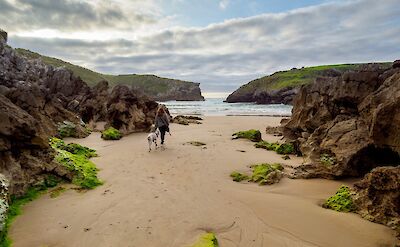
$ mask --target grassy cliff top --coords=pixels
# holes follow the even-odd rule
[[[145,93],[154,94],[166,92],[171,86],[189,86],[194,84],[191,82],[173,79],[159,77],[154,75],[140,75],[136,74],[116,75],[102,74],[77,65],[72,64],[68,62],[55,58],[42,55],[25,49],[18,48],[14,50],[16,50],[19,54],[31,59],[40,59],[46,64],[51,65],[55,67],[64,67],[70,70],[77,76],[78,76],[90,86],[96,85],[99,81],[103,80],[107,80],[110,84],[110,86],[114,86],[118,84],[122,84],[131,85],[140,89],[145,89]]]
[[[290,87],[298,86],[311,83],[316,77],[321,76],[328,72],[330,70],[334,70],[342,72],[355,69],[365,64],[338,64],[336,65],[326,65],[297,69],[295,68],[290,70],[277,72],[271,75],[265,76],[254,80],[242,86],[237,90],[243,93],[250,93],[256,90],[278,90],[283,88]],[[392,66],[390,62],[382,63],[382,66],[388,67]]]

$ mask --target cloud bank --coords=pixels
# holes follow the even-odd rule
[[[59,57],[104,73],[120,74],[125,73],[152,74],[200,82],[203,91],[231,91],[247,81],[279,70],[297,67],[323,64],[380,61],[390,61],[400,58],[400,5],[397,0],[366,0],[340,1],[274,14],[266,14],[245,18],[233,19],[200,28],[185,28],[174,26],[167,27],[159,21],[174,19],[161,13],[151,14],[150,10],[155,7],[155,2],[139,13],[127,15],[124,10],[122,0],[106,4],[99,0],[99,4],[71,1],[51,0],[9,1],[0,0],[0,8],[4,14],[0,15],[0,21],[10,33],[10,45],[26,48],[48,55]],[[34,30],[40,28],[54,29],[66,33],[78,30],[92,30],[97,33],[104,29],[114,29],[123,30],[123,36],[112,39],[98,39],[94,40],[64,37],[60,38],[32,37],[18,34],[18,30]],[[158,31],[138,34],[135,27],[149,27],[160,27]],[[51,10],[55,12],[46,19],[44,14]],[[11,25],[19,17],[23,18],[15,26]],[[21,4],[16,12],[17,5],[12,3]],[[55,20],[49,23],[48,19]]]

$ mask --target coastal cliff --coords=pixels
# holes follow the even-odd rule
[[[11,195],[22,195],[32,186],[44,180],[50,175],[70,180],[72,175],[70,171],[54,160],[55,154],[49,144],[49,137],[58,136],[86,137],[90,132],[89,127],[90,123],[98,121],[106,121],[106,125],[116,127],[124,134],[140,131],[148,130],[152,124],[158,104],[124,85],[119,85],[110,90],[107,82],[101,82],[98,86],[91,88],[72,72],[64,68],[57,68],[43,63],[39,60],[30,60],[20,55],[13,49],[5,44],[4,40],[0,40],[0,144],[0,174],[3,174],[9,184],[8,190]],[[68,125],[73,130],[65,132],[63,128]]]
[[[294,68],[290,70],[277,72],[271,75],[256,79],[242,86],[227,97],[226,102],[230,103],[243,102],[254,102],[258,104],[292,104],[294,98],[297,94],[301,86],[310,84],[317,78],[321,78],[340,77],[345,71],[354,70],[363,65],[361,64],[342,64],[340,65],[328,65],[313,67],[302,68],[300,69]],[[390,67],[390,63],[382,63],[381,65],[385,67]]]
[[[55,58],[46,56],[24,49],[19,48],[15,50],[20,55],[33,60],[38,59],[47,65],[51,65],[54,67],[62,67],[71,70],[75,76],[79,76],[82,80],[92,87],[98,83],[105,80],[109,82],[110,89],[118,85],[125,85],[144,94],[153,100],[162,101],[176,100],[199,101],[204,101],[204,98],[201,93],[200,84],[192,82],[160,77],[155,75],[141,75],[135,74],[113,75],[99,73],[77,65]]]

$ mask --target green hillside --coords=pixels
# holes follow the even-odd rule
[[[339,64],[335,65],[326,65],[302,68],[298,69],[294,68],[290,70],[277,72],[271,75],[265,76],[251,81],[244,85],[243,85],[227,97],[226,102],[233,103],[238,102],[277,103],[287,103],[291,101],[284,92],[281,100],[279,93],[273,93],[274,91],[287,88],[288,89],[311,83],[318,77],[323,76],[328,76],[337,75],[343,72],[356,69],[365,64]],[[258,97],[262,94],[269,95],[274,94],[275,99],[264,99]],[[377,63],[384,68],[389,68],[392,64],[390,61],[385,63]]]
[[[272,90],[282,89],[282,88],[298,86],[311,83],[316,77],[324,75],[328,71],[333,69],[342,72],[356,69],[363,64],[338,64],[336,65],[325,65],[312,67],[308,67],[299,69],[295,69],[284,71],[277,72],[271,75],[262,77],[258,79],[252,81],[240,87],[240,90],[245,93],[251,92],[257,89]],[[392,63],[388,62],[389,63],[380,63],[385,67],[390,67]]]
[[[154,75],[140,75],[136,74],[116,75],[102,74],[74,64],[55,58],[42,55],[25,49],[17,48],[16,50],[19,54],[31,59],[41,59],[46,64],[56,67],[60,67],[62,66],[72,71],[77,76],[78,76],[90,86],[95,86],[100,80],[107,80],[112,87],[118,84],[132,85],[135,88],[142,91],[146,94],[155,98],[165,99],[169,100],[174,99],[174,95],[178,90],[180,94],[184,94],[187,91],[187,97],[184,95],[180,95],[180,97],[184,97],[195,100],[202,99],[201,93],[199,88],[199,84],[191,82],[173,79],[159,77]]]

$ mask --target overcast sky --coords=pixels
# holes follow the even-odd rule
[[[304,66],[340,63],[349,63],[379,61],[392,61],[400,58],[400,0],[285,0],[112,0],[0,0],[0,27],[9,32],[9,43],[14,47],[26,48],[43,54],[60,58],[103,73],[116,74],[132,73],[149,74],[200,82],[203,92],[229,92],[252,79],[281,70]]]

